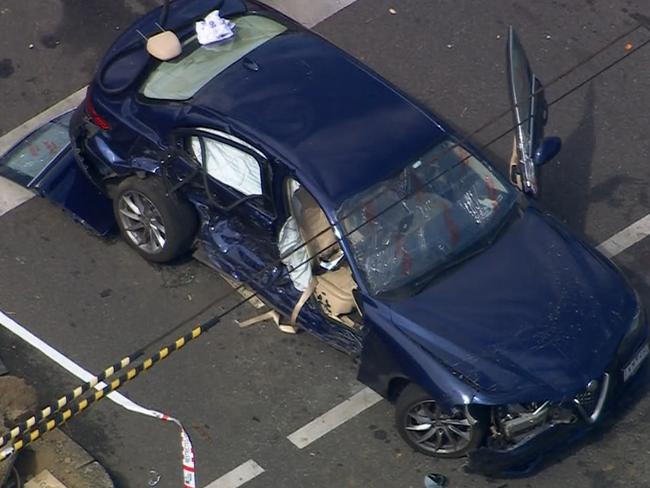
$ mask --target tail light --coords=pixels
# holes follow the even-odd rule
[[[106,131],[110,131],[111,127],[108,121],[102,116],[98,113],[92,101],[90,93],[88,93],[85,100],[85,110],[91,121],[98,127],[102,130]]]

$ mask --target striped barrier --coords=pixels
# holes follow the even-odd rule
[[[107,368],[99,375],[93,378],[89,381],[77,387],[70,393],[61,397],[51,404],[45,407],[38,413],[17,425],[12,428],[10,432],[0,437],[0,447],[5,445],[25,432],[29,430],[42,420],[48,418],[66,405],[72,402],[104,380],[112,376],[117,372],[125,368],[136,358],[143,353],[140,352],[124,358],[119,362]]]

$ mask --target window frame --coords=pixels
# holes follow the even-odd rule
[[[173,147],[177,148],[186,162],[205,175],[200,185],[202,190],[206,195],[210,203],[220,210],[229,212],[248,201],[256,210],[266,214],[271,218],[275,218],[276,211],[272,188],[273,174],[269,158],[253,144],[227,130],[203,127],[201,128],[184,128],[175,130],[172,137],[174,142]],[[202,139],[211,139],[245,153],[250,156],[257,162],[260,172],[262,195],[247,195],[223,182],[208,173],[205,163],[198,160],[193,153],[190,140],[193,136]],[[223,205],[215,200],[215,196],[206,185],[206,178],[224,192],[231,195],[234,202],[228,205]],[[226,134],[227,138],[217,133]],[[263,204],[258,203],[261,198]]]
[[[136,95],[136,99],[144,103],[189,103],[205,89],[209,84],[223,73],[239,62],[243,60],[260,45],[240,58],[237,59],[223,70],[218,73],[196,90],[194,94],[188,98],[158,98],[145,95],[145,87],[152,75],[165,61],[155,59],[149,68],[143,71],[133,83],[137,83]],[[287,22],[287,19],[280,15],[276,15],[272,12],[256,10],[252,9],[232,16],[224,16],[226,20],[234,21],[242,17],[249,16],[255,16],[264,18],[275,22],[283,27],[284,31],[271,38],[266,41],[262,45],[276,37],[287,33],[296,31],[295,26]],[[197,35],[192,22],[192,27],[177,33],[183,49],[186,43]]]

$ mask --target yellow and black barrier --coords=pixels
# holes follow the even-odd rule
[[[101,400],[108,394],[116,390],[126,383],[164,359],[174,352],[178,351],[191,341],[197,338],[218,322],[220,317],[208,321],[206,324],[198,326],[189,333],[179,338],[168,346],[162,348],[155,354],[144,360],[124,373],[113,379],[102,388],[92,392],[87,391],[85,398],[72,401],[67,409],[57,411],[41,418],[32,430],[24,432],[20,435],[21,430],[13,440],[12,445],[6,447],[0,451],[0,463],[38,438],[43,434],[52,430],[68,421],[72,417],[82,412],[92,404]],[[6,437],[11,435],[18,427],[14,427]],[[107,368],[106,373],[112,368]]]
[[[72,402],[104,380],[112,376],[117,372],[125,368],[142,353],[140,352],[124,358],[117,363],[107,368],[99,375],[93,378],[87,382],[77,387],[71,392],[61,397],[49,405],[33,416],[13,427],[10,432],[0,437],[0,447],[8,443],[33,427],[39,422],[44,419],[51,416],[66,405]]]

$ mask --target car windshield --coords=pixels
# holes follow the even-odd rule
[[[183,53],[179,57],[167,62],[161,62],[150,74],[142,87],[141,93],[148,98],[168,100],[186,100],[192,97],[204,86],[217,75],[258,47],[286,30],[285,26],[271,19],[257,15],[248,15],[232,19],[236,26],[234,37],[225,41],[206,45],[200,45],[195,34],[183,43]]]
[[[447,139],[437,145],[418,160],[409,164],[395,177],[381,182],[345,201],[338,211],[338,216],[348,237],[355,259],[370,292],[377,295],[396,290],[426,277],[431,277],[474,252],[478,244],[487,241],[506,219],[517,199],[517,193],[492,170],[483,164],[466,150]]]

